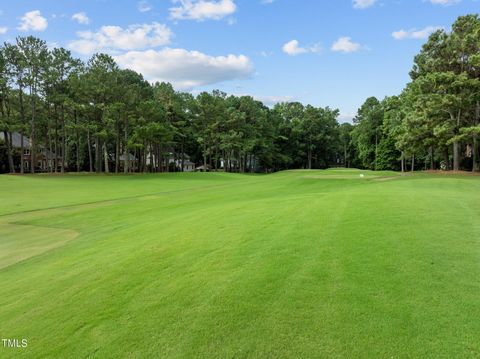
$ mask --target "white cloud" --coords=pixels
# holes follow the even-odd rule
[[[284,44],[282,47],[283,52],[291,56],[294,56],[306,53],[317,53],[321,51],[321,47],[318,44],[307,48],[299,46],[299,42],[298,41],[294,39]]]
[[[140,1],[138,4],[138,10],[141,12],[147,12],[151,10],[152,10],[152,6],[146,1]]]
[[[299,46],[299,42],[296,40],[291,40],[283,45],[282,49],[283,51],[284,52],[289,55],[294,56],[307,52],[307,49],[300,47]]]
[[[83,31],[77,32],[79,39],[70,42],[68,47],[72,50],[85,55],[100,51],[112,52],[120,50],[126,50],[124,51],[143,49],[149,47],[155,47],[169,44],[173,33],[167,26],[155,22],[150,24],[132,25],[125,29],[118,26],[102,26],[97,32],[87,31]]]
[[[170,18],[178,20],[192,20],[201,21],[209,19],[219,20],[234,13],[236,10],[236,5],[233,0],[172,0],[174,4],[178,4],[179,6],[170,8]]]
[[[149,81],[162,81],[171,82],[177,89],[191,89],[200,86],[208,85],[230,80],[249,78],[253,72],[253,66],[249,58],[243,55],[214,56],[210,56],[197,51],[190,51],[183,49],[177,49],[168,48],[157,51],[153,50],[141,51],[132,51],[115,57],[118,64],[124,68],[129,68],[143,74]]]
[[[48,26],[48,22],[46,18],[42,16],[40,10],[33,10],[35,11],[26,12],[21,18],[21,22],[17,30],[24,31],[44,31]]]
[[[402,29],[398,31],[393,32],[392,35],[396,40],[413,39],[423,39],[428,38],[429,35],[438,30],[443,29],[443,27],[437,26],[428,26],[423,29],[419,30],[414,29],[406,30]]]
[[[0,27],[0,34],[4,34],[7,33],[8,29],[7,27]]]
[[[377,0],[353,0],[353,7],[357,9],[363,9],[368,8],[374,5],[376,1]]]
[[[350,53],[355,52],[361,49],[361,45],[352,41],[350,37],[341,37],[333,43],[331,49],[332,51],[337,52]]]
[[[84,24],[85,25],[89,24],[90,21],[88,17],[85,12],[78,12],[80,13],[76,13],[70,18],[75,21],[76,21],[80,24]]]
[[[456,3],[458,3],[462,0],[430,0],[431,3],[435,5],[441,5],[445,6],[452,5]]]

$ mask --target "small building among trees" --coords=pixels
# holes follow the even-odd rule
[[[8,157],[8,152],[11,151],[12,162],[15,172],[21,172],[21,167],[23,162],[23,168],[25,172],[29,172],[30,170],[32,154],[31,151],[31,139],[17,132],[0,132],[0,142],[4,144],[5,157]],[[40,144],[37,148],[37,152],[35,156],[36,165],[35,170],[41,172],[53,171],[55,167],[60,168],[62,159],[61,156],[57,155]],[[4,163],[9,166],[0,170],[7,173],[10,169],[9,160]]]

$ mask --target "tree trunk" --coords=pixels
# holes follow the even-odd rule
[[[103,146],[104,153],[104,157],[105,173],[109,173],[109,163],[107,147],[107,141],[104,141]]]
[[[87,127],[87,142],[89,161],[89,172],[92,173],[93,171],[93,162],[91,145],[90,136],[90,131]]]
[[[139,161],[140,154],[137,148],[135,148],[134,153],[134,158],[132,166],[131,165],[132,171],[130,172],[135,173],[133,172],[138,172],[139,168],[138,169]]]
[[[55,127],[54,146],[54,156],[55,154],[54,163],[54,172],[57,173],[58,169],[58,150],[57,146],[58,142],[58,117],[57,108],[55,104],[54,107]]]
[[[120,153],[120,132],[118,128],[117,127],[117,132],[115,144],[115,174],[118,174],[119,170],[119,165],[120,157],[119,159]]]
[[[453,165],[453,169],[454,171],[458,171],[460,168],[460,145],[458,141],[455,141],[453,144],[453,160],[454,158]]]
[[[47,124],[47,131],[45,137],[45,142],[47,151],[46,152],[46,165],[45,169],[50,173],[51,173],[51,168],[50,164],[51,156],[51,148],[49,138],[49,129]]]
[[[20,168],[21,174],[24,174],[24,151],[25,153],[24,140],[23,131],[20,133],[21,137],[21,146],[20,163],[21,161]]]
[[[472,157],[473,155],[473,162],[472,171],[474,172],[478,172],[480,169],[480,165],[478,161],[478,141],[476,136],[474,136],[473,141],[473,149],[472,147],[473,152]]]
[[[207,157],[206,150],[206,146],[204,143],[203,158],[203,163],[204,167],[203,171],[206,172],[207,168]]]
[[[7,150],[8,161],[9,167],[9,172],[11,173],[15,173],[15,170],[13,162],[12,149],[11,141],[9,137],[9,133],[8,132],[4,130],[3,132],[4,134],[5,143]]]
[[[61,110],[62,118],[61,117],[62,125],[62,147],[61,166],[61,173],[64,174],[65,170],[65,162],[66,158],[65,154],[66,150],[66,136],[65,123],[65,119],[64,108],[62,104]]]
[[[101,173],[101,159],[100,152],[101,154],[100,146],[100,142],[98,136],[95,136],[95,169],[97,173]]]
[[[155,163],[153,146],[151,142],[149,145],[150,149],[149,159],[150,163],[150,172],[153,173],[154,171],[154,163]]]
[[[411,171],[414,172],[415,168],[415,155],[412,155],[411,162]]]
[[[170,154],[168,151],[167,156],[164,157],[165,169],[166,172],[168,173],[170,170]],[[173,156],[175,157],[174,153]]]
[[[30,170],[33,175],[35,172],[36,155],[35,150],[36,152],[35,140],[36,122],[35,124],[36,114],[36,104],[35,97],[36,95],[34,90],[32,91],[31,89],[30,94],[32,97],[32,107],[31,128],[31,134],[30,138],[31,144],[31,166]]]
[[[308,164],[308,169],[311,170],[312,168],[312,152],[310,148],[308,150],[308,161],[307,166]]]
[[[145,144],[144,149],[143,166],[143,170],[146,174],[147,170],[147,144]]]
[[[445,166],[447,171],[450,170],[450,165],[449,152],[448,147],[446,147],[444,153],[444,158]]]
[[[55,153],[53,151],[53,146],[51,132],[49,128],[48,132],[48,136],[47,140],[49,145],[50,156]],[[52,156],[48,165],[49,169],[49,171],[52,175],[54,168],[54,159]]]
[[[404,173],[405,171],[405,155],[403,151],[401,153],[401,172]]]
[[[127,119],[125,116],[124,125],[124,172],[125,174],[128,173],[129,168],[128,143],[128,131],[127,127],[128,121],[127,123]]]
[[[163,147],[164,146],[160,145],[158,147],[158,154],[159,164],[160,172],[163,173],[165,169],[164,168],[164,162]]]
[[[480,165],[478,155],[479,152],[478,137],[479,136],[475,135],[473,137],[473,161],[472,172],[476,172],[480,171]],[[479,123],[480,119],[480,102],[478,101],[476,102],[475,121],[475,125],[476,127]]]
[[[184,149],[185,139],[186,138],[182,137],[181,150],[181,172],[184,172],[184,168],[185,156]]]
[[[76,165],[77,173],[80,172],[80,137],[79,130],[77,124],[77,115],[76,110],[74,114],[75,118],[75,122],[76,140]]]
[[[434,160],[435,150],[433,146],[431,146],[430,151],[430,168],[432,171],[435,170],[435,162]]]
[[[52,154],[52,148],[51,133],[50,122],[51,121],[47,120],[47,127],[46,136],[45,138],[46,142],[45,142],[48,147],[48,151],[46,156],[47,160],[46,158],[47,169],[50,174],[53,172],[53,168],[52,161],[53,161]],[[48,112],[48,116],[50,117],[50,112]]]

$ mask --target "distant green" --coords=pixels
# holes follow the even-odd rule
[[[336,169],[324,171],[291,171],[268,175],[245,175],[209,173],[130,175],[0,176],[0,338],[28,339],[28,348],[4,348],[0,341],[0,358],[338,358],[480,358],[480,177],[424,174],[402,176],[396,173]]]

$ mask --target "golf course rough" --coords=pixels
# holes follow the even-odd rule
[[[397,173],[334,169],[323,171],[289,171],[268,175],[246,175],[219,173],[185,173],[130,175],[0,176],[0,339],[26,340],[27,346],[12,347],[0,342],[0,358],[406,358],[479,358],[480,350],[480,176],[421,174],[402,176]]]

